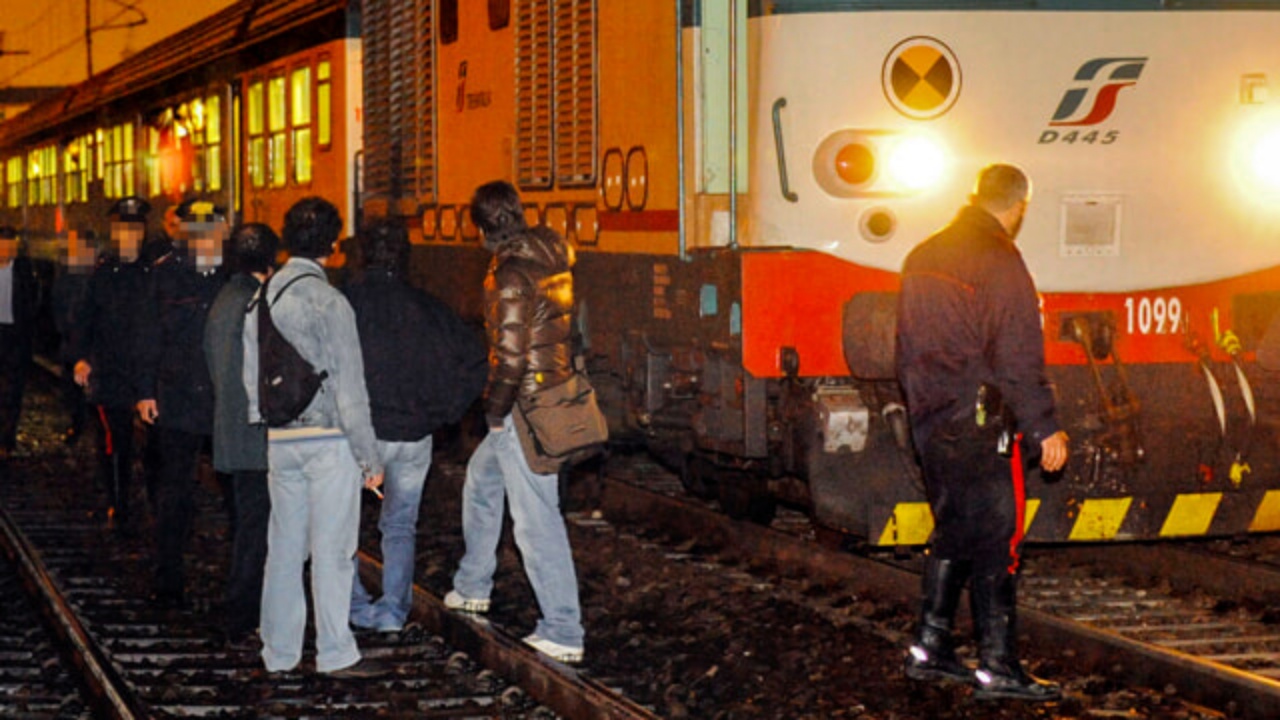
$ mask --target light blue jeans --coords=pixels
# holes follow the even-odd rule
[[[559,505],[557,476],[553,474],[536,474],[529,469],[513,427],[513,419],[508,415],[500,432],[491,432],[483,439],[469,461],[463,491],[462,524],[466,550],[453,579],[453,588],[466,598],[489,599],[497,563],[496,553],[502,529],[504,502],[509,500],[516,543],[522,556],[526,573],[539,604],[542,616],[534,632],[541,637],[566,646],[582,648],[584,633],[581,623],[577,582],[568,537]]]
[[[377,441],[378,450],[385,472],[379,524],[383,564],[381,597],[375,602],[360,581],[357,564],[352,589],[350,620],[356,626],[386,631],[402,629],[412,606],[412,593],[415,568],[415,544],[421,497],[432,459],[433,439],[428,435],[421,440],[410,442]]]
[[[268,671],[293,670],[301,660],[307,612],[303,583],[304,562],[311,559],[311,590],[315,608],[316,644],[316,671],[326,673],[358,663],[361,657],[348,623],[354,553],[356,549],[362,476],[345,436],[268,442],[269,468],[268,487],[272,505],[271,509],[261,611],[262,658]]]

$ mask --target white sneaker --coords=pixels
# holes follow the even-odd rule
[[[541,637],[535,634],[524,637],[523,642],[552,659],[562,663],[573,664],[582,662],[584,655],[583,648],[563,645]]]
[[[466,598],[454,590],[450,590],[443,599],[443,603],[446,608],[452,610],[480,614],[487,613],[490,607],[490,601],[488,598],[482,599],[476,599]]]

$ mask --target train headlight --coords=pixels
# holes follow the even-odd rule
[[[937,185],[944,175],[946,164],[946,157],[941,145],[931,138],[923,136],[907,136],[901,138],[895,143],[890,151],[887,164],[888,172],[898,184],[910,191],[920,191]]]
[[[1260,136],[1253,148],[1250,166],[1253,174],[1258,183],[1269,193],[1280,192],[1280,128],[1276,128]]]
[[[913,195],[935,186],[945,177],[947,165],[946,152],[941,143],[928,136],[885,130],[863,130],[847,129],[835,132],[823,140],[813,157],[813,174],[819,185],[830,195],[841,198],[883,198]]]

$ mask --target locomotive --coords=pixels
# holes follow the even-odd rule
[[[1026,538],[1040,542],[1169,539],[1280,530],[1280,478],[1273,382],[1253,356],[1280,304],[1280,101],[1269,89],[1280,68],[1271,40],[1280,28],[1280,1],[1102,0],[1095,2],[748,0],[491,0],[462,12],[458,0],[261,0],[237,4],[200,24],[220,31],[171,38],[0,126],[2,221],[23,228],[33,249],[102,225],[103,205],[129,182],[160,205],[192,192],[218,200],[243,220],[279,224],[285,207],[302,194],[322,194],[346,208],[350,228],[375,217],[404,217],[413,229],[412,279],[471,317],[481,316],[480,281],[488,258],[466,206],[477,184],[504,177],[521,189],[529,222],[547,224],[577,248],[578,315],[585,356],[615,437],[641,446],[678,470],[688,491],[716,497],[728,513],[767,523],[780,503],[805,509],[820,527],[886,545],[923,544],[932,529],[892,363],[897,271],[910,248],[947,222],[965,200],[979,167],[1009,161],[1027,170],[1035,191],[1018,244],[1041,292],[1045,353],[1074,455],[1060,477],[1027,476]]]

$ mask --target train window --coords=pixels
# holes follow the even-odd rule
[[[147,145],[147,151],[144,161],[145,173],[147,180],[147,191],[153,196],[157,196],[163,193],[161,171],[161,133],[158,128],[148,125],[145,130]]]
[[[88,198],[88,186],[90,170],[92,163],[92,135],[84,135],[74,139],[66,146],[63,155],[64,183],[64,198],[66,203],[86,202]]]
[[[29,152],[27,165],[28,177],[28,202],[32,205],[51,205],[56,204],[55,185],[55,179],[57,172],[57,150],[54,144],[37,148]]]
[[[266,148],[263,134],[265,129],[264,118],[264,87],[262,81],[251,83],[248,92],[247,109],[248,142],[247,161],[250,184],[257,189],[263,187],[266,182]]]
[[[101,147],[104,179],[104,195],[109,198],[119,198],[134,194],[134,129],[131,123],[122,123],[105,130]]]
[[[269,136],[268,145],[269,170],[268,179],[270,187],[283,187],[287,180],[287,158],[286,111],[287,97],[284,75],[269,78],[267,93],[268,104],[267,109],[267,128]]]
[[[511,0],[488,0],[488,10],[489,26],[491,30],[499,30],[505,28],[509,25],[510,17],[510,6]]]
[[[446,45],[457,41],[459,32],[458,0],[440,0],[438,4],[440,43]]]
[[[97,149],[95,156],[95,180],[102,181],[104,177],[104,158],[103,149],[105,141],[104,136],[104,130],[100,128],[95,131],[95,142]]]
[[[310,67],[301,67],[292,72],[290,78],[290,106],[291,144],[294,155],[294,181],[299,184],[311,183],[312,176],[312,154],[311,71]]]
[[[22,190],[23,160],[19,155],[8,159],[6,166],[7,193],[8,207],[13,208],[19,208],[22,204]]]
[[[221,122],[221,98],[217,95],[212,95],[206,98],[204,105],[204,130],[202,168],[205,174],[205,183],[209,191],[217,191],[222,189],[221,176],[222,171]]]
[[[317,83],[316,96],[317,110],[316,144],[321,150],[326,150],[330,147],[332,140],[332,97],[331,60],[323,58],[317,63]]]

